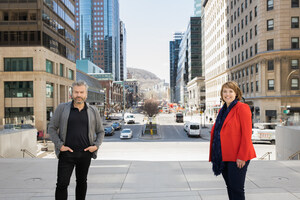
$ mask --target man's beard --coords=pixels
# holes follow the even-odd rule
[[[80,104],[84,103],[84,99],[80,97],[76,97],[78,98],[73,98],[73,99],[75,103],[76,104]],[[81,101],[76,100],[78,99],[81,99]]]

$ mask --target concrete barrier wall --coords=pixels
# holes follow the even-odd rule
[[[276,159],[279,160],[288,160],[290,156],[299,151],[300,149],[300,126],[277,126],[276,129]]]
[[[23,151],[22,153],[21,149],[25,149],[31,153],[35,156],[37,155],[37,130],[35,129],[21,129],[23,130],[18,130],[1,132],[0,135],[0,156],[7,158],[23,158]],[[24,157],[30,157],[29,155],[25,153],[24,155],[26,155]]]

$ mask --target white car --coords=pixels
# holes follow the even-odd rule
[[[186,122],[184,125],[184,131],[188,133],[186,134],[190,137],[191,136],[195,136],[200,137],[201,129],[200,124],[195,122]]]
[[[135,118],[133,114],[127,113],[126,113],[124,117],[124,122],[128,124],[131,123],[135,124]]]
[[[255,122],[254,127],[252,130],[252,142],[270,142],[271,144],[275,144],[275,127],[279,124],[275,123],[256,123]]]
[[[132,130],[127,128],[128,129],[123,129],[120,134],[120,139],[128,138],[132,138],[133,134],[132,135]]]

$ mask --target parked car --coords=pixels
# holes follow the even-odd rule
[[[121,130],[121,124],[118,122],[114,122],[112,125],[112,127],[116,130]]]
[[[114,135],[114,128],[110,126],[111,127],[106,127],[104,128],[105,134],[105,136],[110,136]]]
[[[120,139],[128,138],[132,138],[133,134],[132,136],[132,130],[127,128],[128,129],[123,129],[120,134]]]
[[[13,124],[5,124],[4,127],[4,129],[14,129],[15,127],[15,125]]]
[[[35,127],[33,125],[29,124],[21,124],[20,127],[20,129],[34,129]]]
[[[275,144],[275,129],[278,124],[276,123],[256,123],[255,122],[254,127],[252,130],[252,142],[270,142],[271,144]]]

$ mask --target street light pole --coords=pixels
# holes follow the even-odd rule
[[[291,71],[288,75],[286,79],[286,83],[285,98],[285,108],[287,111],[287,97],[288,83],[289,79],[293,73],[297,72],[297,70],[292,70],[294,71]],[[287,114],[289,113],[285,113],[286,115],[286,122],[285,122],[287,125]]]

